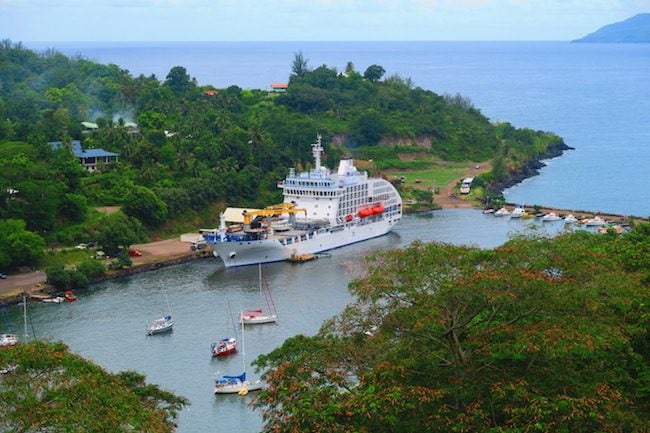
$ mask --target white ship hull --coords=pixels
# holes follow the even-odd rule
[[[336,227],[331,230],[324,230],[315,233],[311,239],[302,240],[297,236],[290,244],[284,245],[277,239],[266,239],[253,241],[231,242],[218,242],[212,243],[214,255],[222,259],[226,267],[244,266],[253,264],[283,261],[288,259],[295,254],[311,254],[330,250],[383,235],[389,232],[393,226],[401,218],[397,217],[393,219],[386,219],[362,225],[348,224]]]

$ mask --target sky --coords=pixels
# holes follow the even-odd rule
[[[639,13],[650,12],[650,0],[55,0],[0,0],[0,39],[10,39],[15,42],[54,41],[342,41],[432,40],[437,41],[462,40],[466,41],[537,40],[547,41],[576,39],[596,30],[604,25],[623,20]]]

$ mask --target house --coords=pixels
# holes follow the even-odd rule
[[[85,121],[80,123],[82,125],[84,129],[83,132],[86,133],[92,132],[97,130],[100,128],[99,127],[96,123]]]
[[[119,162],[119,154],[118,154],[100,149],[89,149],[85,150],[82,148],[79,140],[74,140],[72,143],[72,151],[74,156],[77,157],[86,170],[90,172],[94,172],[98,170],[101,165]],[[58,149],[64,144],[60,141],[48,143],[54,151]]]
[[[204,90],[203,95],[208,96],[214,96],[218,95],[218,90],[213,89],[209,89],[205,91]]]
[[[288,88],[288,84],[271,84],[271,86],[272,92],[277,93],[282,93],[286,92]]]

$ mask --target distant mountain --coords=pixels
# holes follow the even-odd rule
[[[639,14],[624,21],[604,26],[595,32],[588,35],[580,39],[571,42],[606,43],[650,43],[650,13]]]

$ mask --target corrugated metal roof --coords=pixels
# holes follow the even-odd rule
[[[235,223],[244,223],[243,211],[246,210],[247,212],[260,210],[253,208],[238,208],[228,207],[224,212],[224,217],[226,222]]]
[[[97,157],[104,157],[119,156],[119,154],[103,150],[104,149],[90,149],[83,151],[79,154],[75,154],[76,156],[84,158]]]

